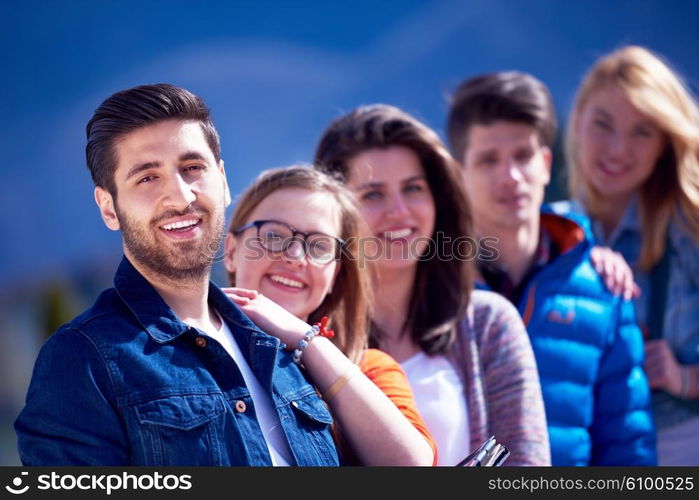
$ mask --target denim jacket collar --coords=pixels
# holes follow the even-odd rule
[[[155,342],[162,343],[170,342],[184,333],[191,327],[180,320],[144,276],[139,273],[125,255],[115,274],[114,285],[118,295]],[[252,337],[254,345],[266,345],[276,348],[279,344],[278,339],[270,336],[261,331],[214,283],[210,281],[208,295],[209,301],[231,328],[238,343],[242,346],[247,345]],[[243,350],[247,358],[248,353]]]
[[[228,324],[237,344],[239,345],[250,367],[262,385],[271,393],[273,385],[273,369],[268,368],[274,366],[281,343],[278,338],[268,335],[261,330],[226,296],[224,292],[210,281],[208,299],[211,305],[216,309],[223,319]],[[245,350],[243,346],[249,346]]]
[[[613,247],[618,243],[620,238],[625,234],[631,234],[640,239],[643,233],[640,220],[638,195],[634,195],[631,199],[625,211],[619,224],[606,241],[603,237],[604,234],[601,222],[597,221],[592,221],[593,229],[597,241],[602,242],[609,247]],[[671,219],[668,228],[668,238],[674,248],[679,248],[692,245],[689,232],[683,229],[685,222],[685,217],[681,209],[678,206],[675,213],[675,218]]]
[[[634,194],[630,200],[626,208],[618,225],[612,232],[608,238],[604,238],[604,229],[600,220],[592,220],[592,226],[595,237],[597,241],[606,246],[613,247],[622,235],[627,232],[631,234],[641,234],[640,220],[638,216],[638,197]]]
[[[186,331],[189,327],[179,319],[153,287],[130,262],[125,255],[118,268],[114,278],[114,286],[117,293],[124,303],[132,312],[136,318],[154,341],[160,343],[166,343],[173,340]]]

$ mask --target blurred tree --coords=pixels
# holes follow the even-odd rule
[[[41,334],[44,341],[47,338],[61,326],[72,319],[81,312],[81,301],[77,298],[74,287],[70,281],[66,280],[50,281],[43,289],[38,301],[39,309],[41,313],[43,326]]]

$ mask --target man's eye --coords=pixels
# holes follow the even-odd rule
[[[204,170],[205,168],[204,166],[200,165],[192,165],[185,167],[184,171],[191,171]]]
[[[523,151],[518,151],[515,157],[518,163],[525,163],[529,161],[533,156],[533,151],[527,150],[521,150]]]
[[[150,176],[145,176],[138,180],[137,183],[138,184],[144,184],[149,182],[153,180],[154,178],[154,176],[152,176],[148,175]]]
[[[477,165],[490,166],[491,166],[497,163],[497,159],[494,157],[482,157],[477,160]]]
[[[611,129],[611,125],[606,121],[601,119],[597,119],[593,121],[593,124],[598,128],[607,131]]]

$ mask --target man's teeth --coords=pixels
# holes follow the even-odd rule
[[[272,281],[277,282],[283,284],[287,286],[298,288],[303,288],[304,284],[299,281],[276,275],[269,276]]]
[[[412,233],[412,229],[407,228],[405,229],[398,230],[392,231],[388,231],[384,232],[384,236],[389,239],[394,239],[405,238],[411,234]]]
[[[186,221],[180,221],[169,224],[163,225],[163,229],[169,230],[173,230],[178,229],[189,227],[196,225],[198,222],[198,220],[190,220]]]

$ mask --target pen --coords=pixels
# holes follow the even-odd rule
[[[484,445],[478,452],[471,462],[471,466],[477,467],[482,465],[482,463],[495,444],[495,436],[491,436],[487,442]]]
[[[463,466],[467,467],[480,466],[485,459],[492,451],[496,443],[495,436],[493,435],[470,454],[456,465],[460,467]]]
[[[509,457],[510,453],[509,449],[503,445],[503,449],[501,451],[500,455],[498,456],[493,464],[493,466],[501,466],[504,461]]]
[[[495,445],[482,462],[481,466],[492,466],[498,458],[503,448],[503,446],[499,443]]]

